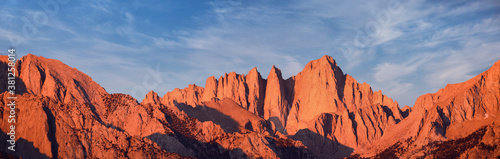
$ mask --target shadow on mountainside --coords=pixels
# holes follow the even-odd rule
[[[176,153],[181,155],[194,157],[199,158],[249,158],[245,152],[240,148],[228,149],[222,148],[222,146],[214,141],[214,142],[205,143],[189,137],[191,134],[185,134],[187,127],[181,127],[175,126],[171,129],[174,131],[174,134],[162,134],[156,133],[146,137],[151,140],[157,144],[163,149],[168,152]],[[272,148],[272,151],[277,154],[280,158],[285,159],[303,159],[315,158],[311,152],[307,148],[301,147],[295,147],[293,140],[286,138],[280,138],[264,137],[269,143]],[[174,123],[173,125],[178,125]]]
[[[304,159],[317,158],[308,148],[304,147],[296,147],[295,142],[296,141],[289,138],[276,138],[266,137],[266,139],[270,144],[274,146],[273,152],[275,152],[280,158],[285,159]]]
[[[276,154],[282,158],[337,158],[348,157],[353,151],[353,149],[337,142],[322,136],[307,129],[305,129],[300,131],[294,136],[286,138],[265,137]],[[211,121],[220,126],[228,133],[238,132],[239,123],[230,116],[224,114],[218,110],[207,106],[202,106],[198,105],[195,107],[182,103],[173,102],[179,110],[183,111],[190,117],[196,118],[202,122],[205,121]],[[273,117],[266,121],[280,125],[276,127],[277,131],[280,127],[283,127],[276,117]],[[293,144],[293,140],[300,141],[308,148],[297,147]],[[254,132],[252,124],[248,123],[242,127]]]
[[[240,147],[235,147],[231,149],[225,149],[219,144],[217,140],[225,141],[225,138],[219,139],[214,139],[214,141],[204,142],[197,140],[197,130],[200,128],[195,128],[197,117],[200,122],[207,121],[211,121],[218,125],[221,121],[223,125],[222,128],[226,128],[224,131],[229,134],[233,132],[238,132],[238,124],[235,120],[213,108],[200,106],[194,108],[188,105],[175,102],[177,107],[188,115],[188,118],[184,120],[175,115],[173,111],[167,108],[162,109],[168,122],[168,127],[175,133],[171,134],[162,134],[156,133],[147,137],[149,139],[158,144],[160,147],[168,152],[172,152],[187,156],[190,156],[198,158],[250,158]],[[262,138],[267,140],[272,151],[281,158],[291,158],[295,159],[300,158],[314,158],[310,151],[303,147],[295,147],[294,141],[288,138],[278,138],[267,136]],[[246,126],[248,130],[252,129],[247,122]]]
[[[197,140],[196,135],[196,119],[189,117],[185,120],[178,118],[176,114],[171,110],[167,108],[163,108],[161,111],[165,114],[165,118],[168,122],[168,126],[175,134],[168,134],[168,135],[156,133],[146,137],[159,145],[160,147],[168,152],[178,153],[178,154],[200,158],[235,158],[230,156],[230,152],[234,150],[229,150],[222,148],[222,146],[215,142],[205,143]],[[178,142],[183,145],[170,145]],[[244,153],[241,155],[246,156]],[[178,147],[171,147],[176,146]]]
[[[319,158],[342,158],[350,156],[354,151],[354,149],[350,147],[346,146],[319,134],[316,133],[308,129],[300,129],[295,135],[291,136],[292,139],[300,141],[314,154]]]
[[[238,126],[239,128],[239,125],[234,119],[229,116],[228,116],[213,108],[208,107],[206,106],[202,106],[192,107],[192,106],[181,103],[177,103],[176,105],[179,110],[184,111],[189,117],[193,117],[198,119],[201,122],[207,121],[211,121],[218,125],[220,125],[223,130],[228,133],[238,132],[239,131]]]
[[[237,158],[249,158],[240,148],[236,148],[231,150],[223,148],[221,145],[215,142],[206,143],[193,139],[187,137],[182,134],[178,131],[174,130],[174,134],[164,134],[156,133],[146,137],[160,146],[164,150],[168,152],[180,154],[180,155],[193,157],[198,158],[218,158],[222,159]]]
[[[43,107],[44,112],[47,114],[47,123],[49,127],[49,129],[47,133],[48,138],[51,143],[51,150],[53,158],[56,159],[58,158],[58,151],[59,145],[57,141],[56,134],[57,130],[55,120],[56,122],[56,120],[51,110],[47,107]]]
[[[9,138],[9,136],[2,130],[0,130],[0,153],[3,153],[16,156],[18,157],[30,159],[31,158],[45,159],[49,159],[49,157],[45,154],[41,153],[39,149],[34,146],[33,144],[34,143],[22,138],[17,139],[15,145],[15,152],[11,151],[7,149],[10,144],[11,143],[6,142]]]
[[[7,63],[0,62],[0,92],[3,92],[8,91],[8,72],[7,72],[9,67]],[[15,82],[15,90],[14,90],[16,94],[21,94],[21,95],[27,92],[25,83],[21,80],[20,80],[18,76],[20,74],[19,69],[21,68],[17,65],[16,64],[15,71],[14,71],[16,75]]]
[[[284,124],[282,123],[278,117],[274,116],[272,117],[271,117],[267,120],[270,122],[272,122],[275,126],[276,131],[283,132],[284,132],[285,128]]]
[[[19,159],[19,157],[9,154],[6,153],[2,151],[0,151],[0,158],[5,159]]]

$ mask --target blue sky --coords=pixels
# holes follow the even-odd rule
[[[245,74],[255,66],[265,78],[273,64],[281,69],[285,78],[298,74],[307,63],[326,54],[334,57],[344,72],[353,76],[360,82],[367,82],[375,90],[379,90],[399,102],[401,106],[414,104],[416,98],[422,94],[434,92],[448,83],[462,82],[484,71],[500,58],[500,1],[442,1],[398,0],[368,1],[364,0],[344,1],[315,0],[309,1],[275,1],[271,0],[239,1],[216,0],[212,1],[196,1],[192,0],[176,1],[121,1],[99,0],[80,1],[70,0],[42,0],[38,1],[2,0],[0,4],[0,48],[16,47],[19,57],[28,53],[60,60],[90,76],[110,93],[128,93],[141,100],[150,89],[162,95],[176,88],[183,88],[192,83],[203,86],[207,77],[212,76],[218,77],[227,72]]]

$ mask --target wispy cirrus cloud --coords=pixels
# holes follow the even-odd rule
[[[445,84],[462,82],[471,78],[475,76],[490,67],[492,64],[500,59],[500,55],[498,50],[500,50],[500,41],[492,42],[486,42],[481,40],[473,39],[468,41],[467,41],[461,49],[451,49],[447,55],[442,57],[437,60],[438,62],[429,63],[427,66],[428,75],[424,76],[426,78],[425,82],[429,85],[435,87],[444,87]]]

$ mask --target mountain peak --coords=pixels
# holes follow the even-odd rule
[[[271,71],[272,70],[278,69],[279,70],[275,65],[272,65]]]
[[[104,109],[100,109],[98,105],[101,105],[101,97],[103,94],[107,94],[106,90],[97,83],[89,76],[82,72],[65,64],[60,61],[30,54],[27,55],[20,58],[16,63],[16,68],[20,80],[19,93],[28,93],[46,96],[58,101],[65,103],[75,102],[80,103],[89,103],[94,105],[99,113],[103,113]]]
[[[488,72],[492,72],[490,73],[500,75],[500,60],[496,62],[495,62],[493,66],[489,69],[488,68]]]
[[[151,90],[148,94],[147,93],[145,97],[142,101],[141,104],[147,104],[149,103],[154,104],[158,104],[162,101],[161,100],[157,93]]]
[[[255,73],[259,73],[257,69],[257,67],[255,67],[251,69],[248,74]]]
[[[30,63],[34,63],[38,65],[44,65],[43,67],[49,66],[56,67],[64,67],[65,64],[58,60],[50,59],[46,58],[42,56],[38,56],[31,54],[27,54],[27,55],[20,58],[19,59],[20,63],[26,63],[26,62]]]
[[[331,56],[325,55],[322,58],[315,60],[309,62],[305,67],[303,71],[312,70],[322,70],[326,69],[330,70],[339,71],[343,74],[343,73],[339,67],[338,67],[336,62]]]
[[[274,65],[273,65],[270,71],[270,73],[268,77],[269,79],[269,76],[273,75],[274,76],[278,76],[276,77],[282,78],[282,75],[281,70]]]
[[[328,55],[323,55],[325,56],[321,56],[323,57],[319,60],[324,61],[334,64],[336,63],[334,59],[332,57]]]

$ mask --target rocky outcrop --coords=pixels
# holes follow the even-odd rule
[[[217,94],[217,98],[222,99],[227,98],[231,99],[237,103],[242,107],[244,108],[248,108],[248,104],[246,94],[247,90],[246,92],[247,87],[245,81],[245,77],[246,76],[237,74],[234,72],[230,72],[232,73],[227,74],[226,73],[224,77],[220,77],[218,81]]]
[[[264,108],[264,102],[266,90],[266,80],[263,79],[260,74],[257,70],[257,68],[253,68],[248,74],[246,77],[246,81],[248,90],[248,98],[247,96],[248,102],[248,106],[247,110],[257,115],[262,117],[264,113],[263,106]]]
[[[166,94],[163,98],[163,102],[173,104],[174,102],[186,104],[192,106],[201,105],[201,102],[215,101],[227,98],[232,100],[238,104],[241,107],[259,116],[263,116],[263,111],[266,80],[262,79],[260,74],[255,67],[246,76],[232,72],[220,77],[218,81],[214,76],[210,77],[206,80],[205,88],[194,85],[190,85],[184,89],[176,89],[173,91]]]
[[[268,76],[266,88],[266,91],[263,110],[264,114],[264,119],[268,120],[274,123],[277,131],[283,132],[286,124],[286,120],[290,107],[287,98],[286,86],[284,81],[282,77],[281,71],[274,66],[273,66]]]
[[[162,103],[168,105],[172,105],[176,103],[184,103],[194,107],[201,102],[200,100],[204,91],[204,88],[193,84],[192,84],[187,87],[188,88],[182,89],[176,88],[176,89],[164,95],[162,99]]]

